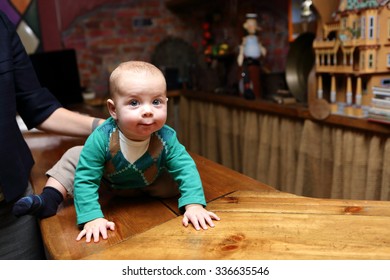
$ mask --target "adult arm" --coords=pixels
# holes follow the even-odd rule
[[[58,108],[45,120],[41,124],[37,125],[38,129],[48,132],[60,134],[71,136],[87,136],[91,133],[93,125],[95,118],[93,117],[83,115],[79,113],[68,110],[64,108]],[[98,125],[105,121],[102,119],[98,119]]]
[[[55,133],[72,136],[87,136],[91,133],[94,117],[87,116],[65,109],[49,91],[41,86],[31,62],[22,44],[13,24],[1,13],[0,21],[1,20],[8,33],[8,40],[3,40],[2,44],[11,44],[0,48],[6,53],[2,53],[3,65],[8,66],[12,71],[12,75],[9,79],[4,81],[3,88],[8,89],[13,88],[16,96],[16,103],[18,112],[29,129],[36,127],[45,131]],[[101,119],[100,123],[104,122]]]

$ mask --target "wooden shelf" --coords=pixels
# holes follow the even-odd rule
[[[252,110],[294,118],[307,119],[325,124],[359,130],[365,132],[377,133],[386,135],[390,135],[390,126],[385,124],[371,122],[366,119],[362,119],[339,115],[331,115],[324,120],[319,120],[315,119],[311,116],[307,107],[301,104],[293,104],[283,105],[263,100],[247,100],[240,97],[218,94],[210,92],[198,91],[183,91],[182,95],[188,98],[195,99],[207,102],[212,102],[221,104],[232,107],[243,109]]]

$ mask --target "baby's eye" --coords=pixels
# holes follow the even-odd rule
[[[154,101],[153,99],[153,105],[157,106],[155,105],[159,105],[163,102],[159,99],[155,99]]]
[[[140,104],[139,101],[135,100],[131,100],[129,103],[129,105],[134,107],[139,105]]]

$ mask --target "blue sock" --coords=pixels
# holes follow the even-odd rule
[[[46,218],[55,215],[57,211],[59,204],[63,201],[63,197],[61,193],[56,189],[52,187],[48,186],[45,187],[40,195],[30,195],[22,198],[17,201],[14,205],[12,211],[15,216],[19,217],[25,215],[34,215],[40,218]]]

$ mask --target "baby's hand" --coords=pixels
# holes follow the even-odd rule
[[[190,204],[185,206],[186,212],[185,210],[184,216],[182,222],[185,227],[187,227],[190,221],[196,230],[200,230],[201,228],[205,230],[208,229],[207,223],[211,228],[215,226],[212,220],[212,219],[216,220],[220,220],[220,219],[217,215],[212,212],[207,211],[202,205],[198,204]]]
[[[76,239],[77,241],[81,240],[85,235],[86,239],[86,243],[91,241],[91,237],[93,236],[94,242],[98,242],[101,234],[103,239],[107,239],[108,237],[107,233],[107,229],[109,229],[113,231],[115,230],[115,226],[114,222],[109,221],[106,219],[102,218],[98,218],[96,219],[86,223],[84,226],[83,230],[79,233]]]

